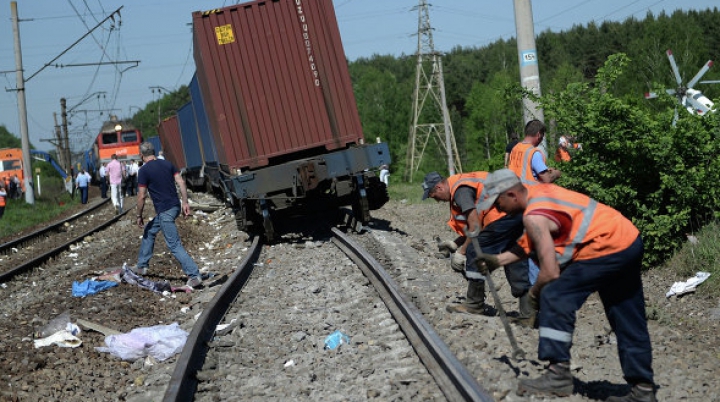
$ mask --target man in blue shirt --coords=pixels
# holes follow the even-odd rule
[[[87,204],[88,198],[88,187],[91,180],[91,176],[87,173],[85,169],[83,168],[76,178],[76,188],[79,189],[81,196],[81,204]]]
[[[175,222],[181,211],[185,216],[189,216],[191,211],[189,206],[186,186],[179,172],[169,161],[156,158],[153,144],[149,142],[143,142],[140,147],[143,164],[138,173],[137,225],[144,229],[137,265],[129,268],[138,275],[145,275],[153,252],[155,239],[159,231],[162,231],[168,248],[178,261],[188,278],[187,285],[194,288],[202,284],[200,273],[197,265],[182,245]],[[145,225],[143,219],[143,211],[145,199],[149,192],[157,215]],[[182,202],[178,199],[176,184],[180,191]]]

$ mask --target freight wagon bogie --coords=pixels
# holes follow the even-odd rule
[[[381,208],[388,199],[386,187],[375,174],[373,169],[390,161],[387,144],[382,143],[355,147],[313,158],[302,159],[243,173],[238,175],[224,175],[220,186],[223,190],[225,199],[234,209],[239,230],[262,234],[269,239],[275,238],[275,225],[292,214],[334,213],[340,206],[351,205],[357,220],[366,224],[370,219],[370,210]]]

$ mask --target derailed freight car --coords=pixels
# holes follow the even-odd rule
[[[249,2],[210,11],[193,13],[194,56],[200,90],[217,152],[220,174],[219,183],[227,202],[235,206],[238,225],[242,230],[261,223],[267,237],[273,237],[272,215],[293,207],[325,209],[334,205],[352,205],[356,216],[362,222],[369,221],[369,210],[381,207],[387,200],[387,190],[374,173],[379,166],[390,163],[389,148],[385,143],[365,143],[336,19],[331,0],[271,0]]]

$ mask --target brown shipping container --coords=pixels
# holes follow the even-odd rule
[[[181,169],[187,166],[186,164],[181,141],[179,125],[177,115],[174,115],[162,121],[158,126],[158,132],[163,150],[164,157],[173,164],[176,168]]]
[[[268,165],[272,158],[311,149],[323,152],[345,147],[362,139],[362,130],[335,14],[331,0],[269,0],[254,1],[205,12],[193,12],[194,38],[194,55],[200,86],[218,153],[219,162],[231,168],[254,168]]]

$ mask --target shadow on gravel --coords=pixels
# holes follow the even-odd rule
[[[408,235],[407,233],[399,229],[392,227],[392,222],[384,219],[372,218],[370,222],[369,221],[369,226],[374,230],[378,230],[390,232],[394,232],[403,235]]]
[[[575,379],[574,382],[574,393],[582,395],[590,399],[599,400],[603,401],[611,396],[622,396],[628,394],[630,391],[630,386],[626,384],[614,384],[605,380],[601,381],[595,381],[585,382]]]

